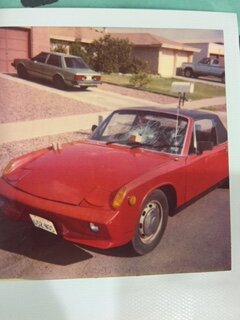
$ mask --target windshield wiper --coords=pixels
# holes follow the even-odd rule
[[[154,144],[141,142],[125,140],[114,140],[106,142],[106,145],[115,144],[113,143],[125,144],[131,147],[131,149],[145,147],[150,147],[156,149],[160,149],[168,147],[173,147],[182,148],[182,146],[173,144]]]
[[[130,146],[132,148],[142,147],[144,146],[155,147],[154,144],[144,143],[135,141],[123,140],[114,140],[106,142],[106,145],[115,144],[113,143],[126,144],[128,146]]]
[[[147,147],[154,147],[155,149],[155,144],[146,143],[142,142],[132,141],[134,142],[128,142],[127,145],[131,146],[132,150],[133,148],[144,147],[146,146]]]
[[[132,147],[130,148],[135,148],[147,146],[157,149],[160,149],[168,147],[172,147],[183,148],[181,145],[169,144],[163,144],[165,145],[159,144],[153,144],[145,143],[137,142],[133,142],[131,143]]]
[[[114,140],[110,141],[107,141],[106,144],[107,145],[118,143],[120,144],[125,143],[127,144],[129,141],[127,140]]]

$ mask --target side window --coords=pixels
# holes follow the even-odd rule
[[[48,55],[47,53],[43,52],[41,52],[41,53],[31,59],[31,60],[36,61],[40,63],[45,63],[46,59]]]
[[[209,58],[203,58],[203,59],[199,61],[199,63],[207,65],[205,64],[209,64],[210,61]]]
[[[196,145],[196,143],[194,137],[194,133],[192,133],[190,145],[189,152],[189,154],[195,154],[197,150]]]
[[[47,60],[47,64],[52,65],[57,67],[61,67],[61,57],[57,55],[50,55],[49,59]]]
[[[189,154],[194,154],[197,150],[197,146],[199,142],[211,142],[212,146],[216,146],[218,144],[217,137],[217,133],[215,121],[211,119],[203,119],[195,121],[194,127],[194,131],[192,134],[191,142],[190,145]]]

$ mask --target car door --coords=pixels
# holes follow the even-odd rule
[[[34,57],[30,60],[29,59],[28,66],[28,73],[33,76],[40,78],[44,78],[44,73],[45,63],[49,54],[45,52],[41,52],[41,53]]]
[[[223,72],[222,68],[219,64],[219,61],[216,59],[215,58],[212,62],[212,64],[210,66],[210,74],[214,76],[218,76],[222,74]]]
[[[57,73],[62,72],[62,65],[61,56],[56,54],[50,54],[46,62],[45,69],[45,74],[47,79],[52,80],[54,75],[59,74]]]
[[[187,156],[186,171],[187,184],[186,191],[186,202],[209,189],[227,177],[228,177],[228,156],[227,143],[218,139],[216,122],[212,119],[203,119],[195,121],[193,129],[192,139],[188,157]],[[197,151],[201,142],[207,144],[212,147],[202,152]]]
[[[207,75],[209,71],[209,67],[210,59],[208,58],[204,58],[198,62],[195,67],[196,71],[197,74],[200,75]]]

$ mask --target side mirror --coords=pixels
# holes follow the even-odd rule
[[[91,131],[94,132],[98,126],[94,124],[93,126],[92,124]]]
[[[213,148],[213,143],[210,141],[198,141],[197,146],[197,152],[198,154],[202,154],[205,151],[214,149]]]

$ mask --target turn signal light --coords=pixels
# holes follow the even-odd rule
[[[41,156],[48,151],[48,148],[44,148],[46,149],[41,149],[33,152],[29,154],[21,156],[17,158],[11,160],[3,170],[2,173],[3,177],[4,176],[10,173],[19,167],[24,165],[30,161],[32,161],[37,158]]]
[[[127,193],[127,189],[128,188],[124,187],[120,189],[115,196],[112,203],[112,206],[114,209],[118,209],[121,205],[125,198]]]
[[[3,177],[4,176],[11,172],[12,170],[13,172],[14,166],[15,161],[13,160],[11,160],[3,170],[2,173]]]
[[[100,81],[101,80],[101,76],[94,76],[91,78],[95,81]]]
[[[137,200],[136,196],[133,195],[128,198],[128,202],[130,206],[134,206],[137,202]]]

